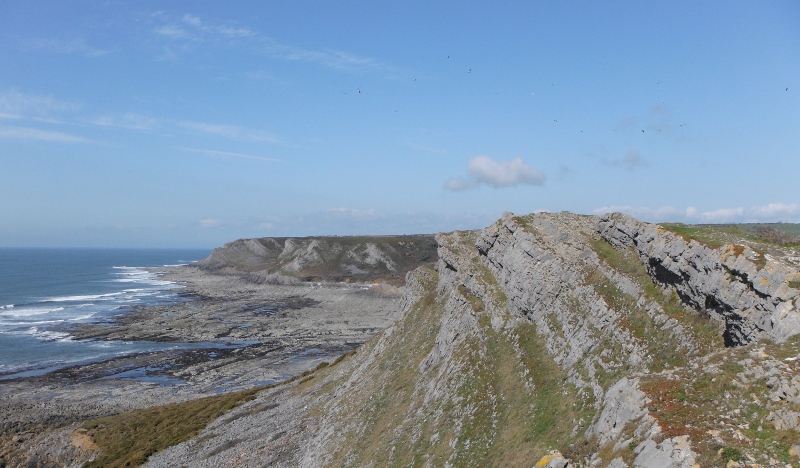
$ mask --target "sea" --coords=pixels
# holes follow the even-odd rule
[[[179,294],[179,285],[162,279],[149,268],[192,263],[208,256],[211,250],[159,249],[84,249],[0,248],[0,380],[38,375],[67,366],[92,362],[129,354],[191,346],[186,344],[137,341],[75,340],[64,329],[76,323],[106,323],[115,316],[130,312],[135,306],[166,305],[187,300]]]

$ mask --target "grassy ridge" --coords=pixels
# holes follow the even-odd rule
[[[782,246],[795,247],[800,246],[800,224],[769,223],[765,224],[739,224],[689,225],[681,223],[661,223],[660,226],[666,230],[677,234],[687,241],[693,240],[712,248],[718,248],[727,243],[735,243],[742,240],[757,243]]]

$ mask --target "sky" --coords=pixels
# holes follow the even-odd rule
[[[562,1],[364,1],[216,2],[1,0],[0,5],[0,247],[214,247],[242,237],[430,233],[486,227],[506,212],[566,211],[592,215],[620,211],[650,222],[720,223],[741,222],[800,222],[800,2],[793,1]]]

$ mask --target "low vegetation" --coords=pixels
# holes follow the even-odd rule
[[[797,431],[789,429],[778,430],[769,419],[769,413],[777,407],[786,407],[786,403],[771,403],[767,376],[748,379],[748,370],[764,361],[760,352],[745,348],[728,348],[710,355],[696,365],[683,368],[669,374],[654,374],[643,379],[642,387],[651,399],[649,413],[658,420],[665,437],[688,435],[692,441],[692,447],[699,457],[698,461],[701,466],[725,465],[729,460],[742,461],[751,457],[763,466],[771,465],[770,458],[783,464],[795,462],[789,454],[790,447],[798,443]],[[796,355],[800,350],[800,339],[768,350]],[[747,369],[743,363],[752,367]]]
[[[267,387],[262,387],[244,391],[228,393],[185,402],[131,411],[90,421],[82,426],[99,449],[99,455],[92,461],[87,463],[84,467],[116,467],[139,466],[156,452],[194,437],[210,422],[243,403],[254,399],[257,393]]]
[[[298,381],[302,384],[314,378],[320,371],[337,365],[343,360],[356,354],[356,349],[336,358],[332,363],[320,362],[317,366],[280,383],[183,402],[131,411],[90,421],[83,424],[82,433],[89,437],[99,451],[99,455],[84,467],[120,467],[139,466],[145,463],[149,457],[159,451],[187,440],[199,434],[210,422],[246,402],[254,399],[261,391]]]
[[[744,239],[754,241],[758,240],[757,236],[741,227],[741,225],[689,225],[681,223],[661,223],[660,226],[666,230],[679,235],[687,242],[694,240],[703,245],[713,248],[718,248],[734,240]]]
[[[598,257],[610,267],[629,278],[639,287],[647,301],[656,302],[668,317],[677,321],[688,334],[697,353],[703,354],[724,346],[721,324],[714,323],[701,313],[686,308],[675,293],[666,294],[652,279],[636,254],[633,250],[619,251],[606,241],[599,239],[592,242],[592,247]],[[617,310],[625,313],[622,323],[639,341],[647,346],[653,359],[651,369],[657,371],[667,368],[684,365],[690,356],[685,349],[678,348],[669,335],[665,333],[642,308],[638,299],[625,294],[617,288],[615,284],[599,272],[593,272],[588,278],[595,286],[596,291],[603,297],[607,304]]]

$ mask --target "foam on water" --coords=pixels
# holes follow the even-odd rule
[[[17,370],[37,374],[37,370],[57,368],[74,363],[96,360],[145,350],[166,349],[166,344],[143,342],[106,342],[72,339],[66,328],[73,324],[105,321],[140,305],[163,304],[183,300],[177,295],[175,282],[161,280],[150,268],[159,265],[184,263],[188,251],[29,249],[0,249],[0,351],[0,374],[9,375]],[[198,260],[207,256],[208,252],[197,251],[189,253]]]
[[[36,327],[31,327],[24,333],[30,335],[31,335],[43,341],[50,341],[69,342],[74,341],[69,334],[70,333],[45,330],[41,330]]]
[[[55,297],[47,298],[41,301],[42,303],[51,302],[77,302],[81,301],[102,300],[107,300],[120,295],[123,292],[119,292],[115,293],[100,294],[90,295],[79,295],[71,296]]]
[[[24,317],[40,315],[56,312],[64,310],[64,307],[46,308],[32,308],[13,308],[6,311],[0,312],[0,316],[15,317]]]

